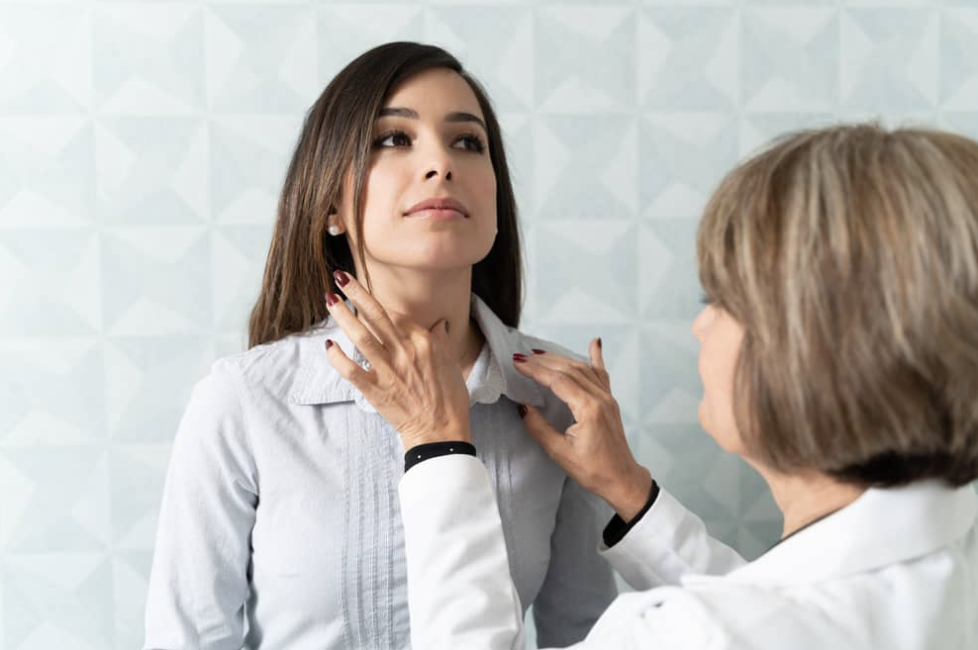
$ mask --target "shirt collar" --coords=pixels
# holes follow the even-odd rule
[[[504,324],[482,299],[472,293],[471,312],[485,337],[486,342],[466,381],[470,396],[470,403],[495,403],[503,395],[515,402],[528,403],[537,407],[544,407],[544,395],[540,385],[517,372],[512,363],[512,355],[517,352],[528,353],[523,335],[517,330]],[[376,412],[359,391],[342,377],[327,360],[325,352],[325,339],[330,338],[354,361],[365,367],[370,365],[334,321],[328,319],[300,336],[298,342],[299,366],[289,394],[290,403],[307,405],[327,404],[352,401],[364,412]]]
[[[851,504],[791,536],[754,561],[722,577],[690,576],[684,584],[708,583],[718,579],[775,585],[803,584],[865,572],[930,554],[962,537],[975,526],[978,515],[978,496],[970,484],[954,490],[937,481],[922,481],[904,487],[868,490]]]

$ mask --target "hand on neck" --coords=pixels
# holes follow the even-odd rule
[[[373,264],[369,267],[371,292],[389,313],[394,322],[405,319],[429,329],[442,320],[447,320],[449,325],[449,338],[452,356],[459,364],[466,378],[478,355],[484,339],[480,330],[471,317],[471,268],[433,271],[391,267]],[[364,274],[358,269],[357,278],[363,278]]]

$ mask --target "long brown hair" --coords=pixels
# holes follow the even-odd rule
[[[508,326],[518,327],[522,301],[522,261],[516,205],[498,121],[487,94],[455,57],[439,47],[409,42],[392,42],[374,48],[357,57],[334,77],[307,113],[284,181],[260,294],[249,318],[249,348],[280,339],[292,333],[303,331],[327,318],[324,293],[335,290],[331,273],[338,269],[354,274],[354,252],[363,266],[362,197],[371,150],[373,125],[387,96],[397,85],[413,75],[434,68],[448,68],[463,77],[475,94],[487,126],[488,148],[496,178],[498,233],[491,251],[473,267],[472,289]],[[326,232],[326,218],[339,199],[344,176],[352,170],[353,211],[357,218],[357,251],[351,251],[345,237],[330,237]]]
[[[700,278],[708,297],[745,327],[735,380],[737,424],[749,454],[769,468],[788,473],[813,469],[861,486],[894,486],[934,477],[956,486],[978,479],[978,276],[978,143],[959,135],[924,129],[887,130],[871,123],[796,133],[786,136],[730,173],[710,200],[697,236]]]

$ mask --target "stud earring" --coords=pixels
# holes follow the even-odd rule
[[[327,229],[328,233],[332,236],[337,236],[341,234],[341,230],[339,226],[335,225],[329,225]]]

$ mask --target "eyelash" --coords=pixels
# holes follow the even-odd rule
[[[485,145],[481,137],[473,133],[467,133],[459,136],[456,141],[467,140],[471,145],[464,150],[474,153],[484,153],[485,149]],[[391,148],[381,144],[389,138],[400,136],[410,141],[410,137],[402,130],[392,130],[381,133],[373,142],[373,148]],[[407,145],[399,145],[395,144],[394,147],[407,146]]]

